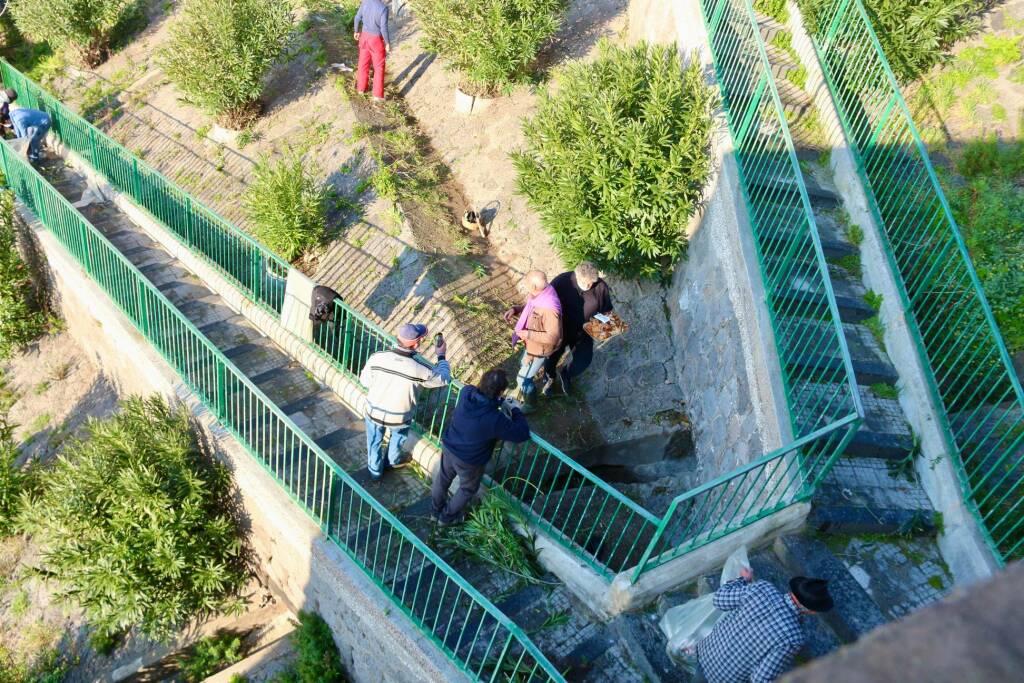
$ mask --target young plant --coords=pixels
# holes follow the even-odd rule
[[[221,670],[243,659],[243,640],[241,636],[230,632],[219,632],[211,636],[201,639],[181,658],[180,663],[181,670],[187,683],[198,683]]]
[[[9,0],[8,6],[19,30],[33,41],[46,43],[56,50],[67,48],[77,55],[80,62],[88,67],[96,66],[105,60],[108,55],[111,38],[116,28],[137,10],[138,0]]]
[[[344,683],[347,679],[341,663],[341,658],[329,627],[319,614],[300,611],[297,627],[290,636],[292,645],[297,655],[295,663],[291,667],[274,678],[274,683]]]
[[[258,99],[262,93],[264,78],[285,47],[293,22],[288,3],[275,0],[187,0],[181,15],[172,26],[169,39],[159,51],[159,63],[173,83],[190,100],[202,108],[218,116],[224,125],[237,129],[244,129],[259,113]]]
[[[494,95],[501,89],[510,87],[525,80],[541,46],[555,33],[567,4],[566,0],[410,0],[418,23],[425,35],[424,48],[439,55],[447,61],[449,67],[462,75],[461,89],[475,95]]]
[[[685,227],[698,208],[710,169],[709,152],[713,91],[706,85],[697,59],[685,66],[675,46],[641,44],[623,49],[602,41],[595,62],[571,64],[564,69],[556,94],[542,96],[537,113],[523,124],[527,147],[511,155],[518,172],[518,189],[539,214],[556,250],[567,264],[589,259],[603,268],[630,277],[665,278],[686,250]]]
[[[524,516],[497,492],[489,492],[469,514],[463,524],[445,530],[438,540],[439,545],[481,563],[489,565],[496,569],[507,571],[530,583],[539,583],[542,572],[537,561],[537,552],[532,538],[523,537],[511,525],[517,522],[525,526]]]
[[[293,261],[320,242],[323,237],[326,223],[327,188],[319,179],[320,171],[314,164],[307,165],[299,154],[291,152],[279,159],[265,157],[257,164],[252,182],[243,199],[244,205],[253,224],[254,235],[286,260]]]
[[[41,475],[42,491],[21,515],[22,524],[44,548],[39,569],[56,583],[57,596],[80,606],[90,625],[109,634],[136,628],[150,638],[168,638],[187,621],[224,610],[239,611],[242,604],[237,596],[248,575],[237,521],[232,514],[231,481],[228,469],[203,454],[185,410],[172,408],[162,398],[128,398],[119,412],[108,419],[87,421],[83,438],[68,445],[58,461]]]

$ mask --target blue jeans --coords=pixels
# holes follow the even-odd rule
[[[534,377],[544,365],[547,359],[544,357],[535,357],[530,355],[524,351],[519,371],[517,375],[517,388],[522,394],[524,398],[533,394],[535,390]]]
[[[372,477],[379,477],[383,475],[384,460],[381,448],[386,429],[390,431],[390,437],[388,449],[388,463],[392,466],[396,466],[401,463],[402,453],[401,448],[408,435],[409,425],[387,428],[378,424],[367,417],[364,420],[366,429],[368,454],[367,467]]]
[[[51,126],[51,119],[45,112],[30,110],[19,116],[11,116],[12,123],[16,136],[20,138],[29,136],[30,131],[32,133],[28,148],[28,156],[31,161],[39,160],[41,145]]]

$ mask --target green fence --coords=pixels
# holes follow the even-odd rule
[[[738,6],[749,11],[749,4],[735,3],[717,14],[717,20],[729,19],[717,32],[716,58],[727,58],[719,72],[735,137],[732,112],[755,103],[744,116],[745,153],[740,156],[744,173],[793,185],[797,192],[749,187],[747,197],[779,344],[793,425],[800,440],[678,497],[663,518],[656,517],[535,434],[525,445],[502,444],[490,482],[513,496],[538,527],[607,579],[629,569],[636,576],[796,502],[807,500],[859,424],[860,410],[844,340],[836,323],[835,302],[825,272],[819,241],[784,119],[771,119],[778,102],[773,83],[753,78],[764,66],[758,59],[752,65],[736,60],[735,46],[723,53],[725,41],[733,46]],[[205,223],[201,236],[180,226],[193,220],[175,211],[159,212],[164,206],[198,205],[179,189],[161,178],[159,182],[122,183],[117,187],[144,206],[186,245],[220,265],[217,249],[224,243],[234,244],[238,231],[225,222]],[[393,337],[340,301],[332,323],[317,326],[313,345],[355,381],[368,355],[393,344]],[[6,63],[0,63],[5,82],[28,92],[55,117],[54,133],[91,163],[94,158],[67,139],[68,135],[84,140],[108,139]],[[463,385],[453,381],[450,387],[424,394],[417,408],[413,427],[436,443]],[[831,351],[839,361],[831,371],[816,377],[790,369],[801,356]],[[826,323],[814,333],[787,331],[786,323],[808,313]],[[796,277],[812,284],[797,299],[774,296]],[[751,125],[766,125],[769,120],[780,120],[783,126],[773,136],[755,132]],[[763,52],[759,36],[747,34],[745,46]],[[273,260],[260,282],[287,267]],[[252,296],[245,280],[232,275],[234,282]],[[263,256],[267,251],[246,238]],[[173,199],[165,201],[160,193],[169,193]],[[807,391],[809,383],[820,390]]]
[[[54,134],[107,179],[115,189],[127,195],[167,227],[185,244],[195,252],[203,255],[221,273],[229,278],[251,300],[279,314],[282,307],[288,264],[187,193],[150,166],[65,106],[6,62],[0,59],[0,74],[6,87],[15,89],[19,94],[18,104],[43,110],[51,116]]]
[[[7,184],[99,285],[208,408],[266,470],[413,623],[462,670],[477,680],[565,680],[520,629],[336,464],[195,327],[168,299],[21,157],[0,142],[0,161]]]
[[[898,285],[902,304],[936,403],[940,410],[948,448],[954,455],[965,500],[976,516],[994,554],[1002,562],[1024,557],[1024,393],[932,164],[866,12],[860,0],[837,0],[825,6],[818,18],[815,45],[874,214],[883,234],[883,244]]]

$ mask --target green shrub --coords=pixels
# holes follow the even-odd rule
[[[117,28],[131,18],[138,15],[138,0],[10,0],[9,5],[16,26],[28,38],[37,42],[44,42],[56,49],[70,48],[86,66],[96,66],[108,57],[111,38]]]
[[[300,611],[298,625],[290,637],[297,656],[293,666],[275,677],[274,683],[343,683],[347,680],[340,656],[329,627],[320,615]]]
[[[518,188],[540,216],[556,250],[568,265],[590,259],[604,268],[629,276],[664,277],[686,250],[685,228],[700,202],[710,168],[709,145],[713,91],[706,85],[697,59],[685,67],[674,45],[654,46],[643,43],[623,50],[605,41],[601,43],[597,60],[589,64],[575,63],[566,67],[555,95],[543,95],[536,114],[523,125],[528,147],[511,155],[518,172]]]
[[[46,317],[36,304],[32,295],[29,272],[17,249],[13,193],[3,189],[0,193],[0,361],[7,359],[18,349],[33,341],[46,331],[47,323]]]
[[[198,683],[215,673],[243,659],[243,640],[241,636],[228,632],[218,632],[217,634],[199,640],[180,661],[180,667],[187,683]]]
[[[864,0],[864,4],[886,56],[899,80],[905,83],[919,77],[945,58],[955,43],[975,31],[979,24],[973,17],[986,5],[985,0]],[[798,0],[810,32],[815,33],[828,28],[817,24],[824,10],[830,12],[835,4],[834,0]]]
[[[567,0],[410,0],[418,23],[425,35],[424,48],[439,55],[447,61],[449,67],[459,72],[464,80],[459,86],[473,94],[495,94],[498,90],[523,81],[528,74],[541,46],[556,32]]]
[[[120,412],[105,420],[89,419],[84,438],[70,443],[56,463],[42,474],[43,491],[22,515],[26,529],[35,534],[42,548],[41,571],[56,582],[57,596],[80,605],[89,624],[110,634],[137,627],[148,637],[166,638],[188,620],[222,610],[237,611],[242,606],[237,594],[248,576],[237,522],[231,513],[230,476],[226,468],[203,455],[185,409],[173,409],[160,397],[131,397],[122,403]]]
[[[780,23],[784,24],[788,21],[789,15],[786,5],[786,0],[754,0],[753,5],[754,9],[758,12],[773,18]]]
[[[253,224],[253,234],[271,249],[289,261],[294,260],[323,239],[325,229],[327,189],[319,179],[320,171],[315,165],[306,165],[298,153],[290,153],[281,159],[263,158],[256,166],[252,182],[243,199],[249,217]]]
[[[957,169],[966,182],[948,187],[951,207],[962,232],[973,262],[1005,341],[1012,352],[1024,349],[1024,258],[1024,194],[1024,142],[1002,145],[993,139],[972,142],[966,146],[958,159]]]
[[[542,575],[533,538],[527,538],[518,533],[512,525],[516,523],[525,528],[529,527],[522,513],[500,494],[491,492],[483,498],[480,504],[474,507],[463,524],[447,528],[437,540],[440,546],[451,550],[460,555],[490,566],[495,570],[512,572],[525,582],[537,583]]]
[[[159,51],[159,62],[169,78],[187,98],[202,108],[218,116],[225,125],[238,129],[245,128],[259,112],[258,99],[262,93],[264,78],[285,47],[293,21],[287,3],[274,0],[187,0],[181,15],[172,26],[169,39]]]

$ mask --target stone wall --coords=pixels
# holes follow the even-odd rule
[[[46,229],[19,205],[19,215],[35,247],[45,256],[54,299],[72,335],[123,394],[158,394],[183,403],[191,412],[202,435],[216,455],[229,465],[246,518],[249,542],[274,593],[294,610],[305,609],[319,612],[330,626],[352,680],[359,683],[385,681],[459,681],[463,676],[335,544],[324,537],[318,528],[230,434],[223,429],[137,330]]]
[[[720,111],[711,149],[715,172],[708,188],[704,210],[688,227],[689,245],[688,255],[675,274],[668,307],[674,336],[677,377],[693,427],[702,482],[755,459],[791,440],[778,362],[753,240],[742,200],[731,140]],[[675,42],[684,54],[703,63],[709,84],[715,84],[707,39],[698,3],[684,0],[633,0],[629,12],[629,35],[630,41]]]

